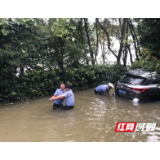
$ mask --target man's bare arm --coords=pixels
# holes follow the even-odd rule
[[[49,99],[52,100],[62,99],[66,98],[62,95],[58,95],[60,96],[54,97],[54,96]]]
[[[50,99],[56,97],[54,94]]]
[[[105,95],[108,96],[109,94],[109,90],[107,90]],[[107,85],[107,87],[108,87],[108,86]]]

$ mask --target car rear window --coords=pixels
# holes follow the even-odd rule
[[[124,75],[119,81],[121,82],[130,84],[134,85],[138,85],[144,83],[146,80],[143,78],[130,75]]]
[[[160,80],[155,80],[151,83],[154,84],[160,84]]]

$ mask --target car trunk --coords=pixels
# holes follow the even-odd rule
[[[133,85],[138,85],[142,84],[146,82],[146,79],[144,78],[131,75],[125,74],[127,75],[123,76],[121,80],[116,84],[116,88],[115,91],[116,95],[121,97],[125,99],[132,100],[140,94],[142,93],[136,93],[138,92],[134,93],[136,92],[130,87],[128,86],[130,85],[135,86]]]
[[[119,82],[116,87],[116,91],[115,89],[116,96],[117,95],[126,99],[133,100],[133,96],[134,98],[135,96],[134,90],[133,92],[130,87],[126,86],[125,83],[121,83]]]

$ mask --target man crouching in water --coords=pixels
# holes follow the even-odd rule
[[[97,94],[102,94],[109,95],[109,90],[115,87],[112,85],[114,84],[108,83],[108,85],[104,84],[99,86],[95,88],[94,93]]]
[[[56,92],[55,92],[53,97],[50,98],[52,98],[56,97],[60,95],[61,95],[66,92],[65,88],[65,84],[63,83],[61,83],[60,88],[61,89],[57,89]],[[56,101],[55,99],[53,106],[53,110],[57,110],[56,109],[63,106],[63,99],[57,99]]]
[[[74,95],[71,88],[72,88],[72,85],[71,84],[67,84],[65,85],[66,89],[66,92],[61,95],[55,97],[51,97],[50,100],[55,100],[53,101],[57,100],[61,100],[65,99],[65,106],[64,106],[61,108],[65,110],[66,109],[73,109],[74,107]]]

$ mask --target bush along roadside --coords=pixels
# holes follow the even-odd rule
[[[1,81],[0,86],[0,98],[1,102],[19,101],[21,100],[48,95],[52,95],[56,89],[57,87],[58,89],[61,81],[62,81],[60,75],[61,77],[61,70],[57,69],[49,71],[45,71],[41,67],[41,69],[29,71],[27,74],[23,74],[19,76],[14,75],[11,77],[4,79]],[[118,80],[123,76],[125,70],[123,66],[116,64],[108,66],[109,65],[99,65],[83,66],[79,68],[75,68],[69,67],[71,68],[64,67],[63,76],[63,81],[66,82],[68,81],[73,84],[73,91],[88,89],[88,88],[92,87],[105,83],[110,82],[114,83]]]

